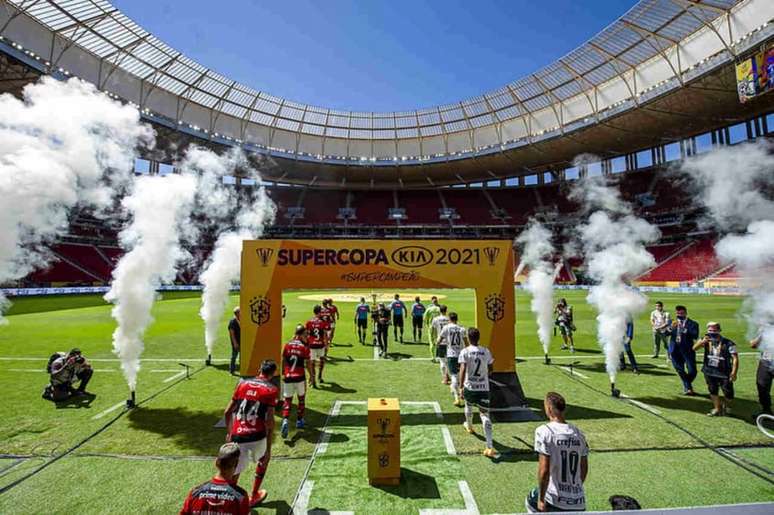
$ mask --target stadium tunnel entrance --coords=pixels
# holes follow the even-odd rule
[[[242,312],[241,375],[254,375],[263,359],[279,360],[283,341],[282,295],[284,290],[371,290],[400,292],[404,290],[471,289],[475,292],[473,319],[481,334],[481,341],[491,349],[495,361],[491,384],[492,407],[498,418],[519,418],[527,403],[515,369],[515,293],[513,285],[514,254],[511,240],[257,240],[243,242],[240,304]]]

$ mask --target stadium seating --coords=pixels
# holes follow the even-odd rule
[[[652,270],[639,278],[638,280],[646,283],[651,282],[691,282],[705,278],[720,268],[720,264],[714,252],[714,241],[710,239],[699,239],[678,250]]]

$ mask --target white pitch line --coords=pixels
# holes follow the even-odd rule
[[[163,383],[167,383],[182,377],[186,374],[186,370],[183,370],[163,380]]]
[[[473,495],[467,482],[463,480],[458,482],[458,487],[463,498],[465,505],[465,509],[421,509],[419,513],[422,515],[477,515],[480,513]]]
[[[292,513],[296,513],[305,515],[308,511],[309,502],[314,484],[314,481],[306,480],[302,486],[295,504],[292,510]]]
[[[585,379],[589,379],[589,377],[569,367],[566,367],[562,366],[561,369],[566,371],[567,372],[571,375],[576,375],[580,377]]]
[[[441,430],[445,446],[448,454],[453,456],[457,454],[449,428],[445,425],[441,425]],[[437,418],[441,419],[443,418],[442,409],[439,402],[435,401],[402,401],[401,404],[408,405],[413,405],[417,406],[422,405],[428,405],[432,407],[435,413]]]
[[[621,394],[621,397],[627,400],[631,403],[649,412],[657,415],[661,415],[661,411],[647,404],[632,398],[624,394]]]
[[[318,455],[324,454],[327,450],[331,434],[328,431],[328,422],[334,417],[339,415],[342,403],[343,402],[337,400],[331,408],[329,413],[328,420],[322,430],[317,444],[313,452],[313,458]]]
[[[110,413],[124,406],[125,406],[125,401],[122,401],[92,417],[92,420],[96,420],[101,418]]]
[[[376,346],[373,346],[373,356],[372,360],[380,360],[379,352],[380,348],[378,345],[374,345]]]

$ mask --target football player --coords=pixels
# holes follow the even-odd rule
[[[316,305],[313,310],[315,316],[306,323],[307,337],[307,344],[310,350],[310,374],[309,383],[313,388],[317,388],[317,382],[323,383],[323,376],[324,360],[327,343],[328,345],[327,337],[329,329],[329,324],[323,316],[323,310],[320,305]],[[315,379],[315,366],[317,365],[317,381]]]
[[[305,325],[297,325],[295,331],[294,338],[285,345],[282,352],[283,360],[283,386],[282,390],[284,401],[282,415],[281,434],[283,438],[287,438],[289,431],[289,418],[294,395],[298,397],[296,429],[304,429],[305,394],[306,390],[306,369],[310,367],[310,351],[306,344],[307,331]]]
[[[422,331],[424,318],[424,314],[426,310],[425,306],[421,303],[419,295],[417,296],[412,307],[412,317],[413,339],[414,342],[420,342],[422,338]]]
[[[474,406],[478,408],[485,435],[486,443],[484,455],[491,458],[497,458],[498,454],[493,445],[493,430],[489,412],[490,402],[489,379],[494,359],[488,348],[479,345],[480,333],[477,328],[470,328],[467,332],[470,345],[461,350],[457,359],[459,366],[459,382],[461,386],[461,394],[465,402],[465,417],[464,428],[469,434],[474,434],[473,423],[473,410]]]
[[[329,305],[329,299],[322,299],[322,304],[321,308],[320,317],[323,321],[327,322],[328,326],[326,330],[326,343],[324,355],[327,356],[332,337],[334,324],[333,321],[333,313]]]
[[[231,442],[221,446],[215,462],[218,472],[211,480],[197,486],[190,491],[181,510],[179,515],[192,515],[206,513],[213,514],[217,513],[245,515],[250,513],[249,497],[246,491],[237,485],[233,480],[234,473],[240,457],[240,449],[238,444]]]
[[[451,390],[454,400],[454,405],[461,408],[463,405],[460,395],[459,382],[458,384],[459,364],[458,358],[461,351],[467,343],[467,333],[464,327],[458,325],[458,317],[457,313],[453,312],[449,314],[449,323],[444,326],[440,332],[438,338],[438,345],[446,347],[446,357],[448,374],[450,375]]]
[[[395,341],[403,343],[404,321],[404,317],[407,313],[407,309],[405,303],[400,298],[399,294],[395,294],[394,299],[390,304],[389,308],[392,314],[392,319]],[[398,338],[398,329],[400,329],[400,341]]]
[[[331,320],[330,321],[331,325],[330,338],[329,338],[331,345],[335,336],[335,330],[336,324],[340,316],[338,308],[334,304],[332,298],[328,298],[328,308]]]
[[[371,309],[368,303],[366,303],[365,298],[361,296],[360,302],[357,306],[355,312],[355,321],[360,344],[365,344],[367,335],[369,318],[371,313]]]
[[[447,357],[447,351],[445,341],[443,342],[436,336],[436,352],[435,356],[439,359],[442,378],[442,384],[450,384],[450,380],[449,375],[446,357]],[[440,314],[432,320],[432,332],[436,335],[439,335],[443,329],[450,321],[448,316],[446,316],[447,310],[447,306],[441,305],[439,309]]]
[[[435,318],[441,314],[438,299],[435,295],[431,299],[431,303],[424,313],[424,323],[428,337],[429,347],[431,358],[433,361],[437,361],[436,352],[436,343],[437,335],[434,331],[432,323]]]
[[[277,387],[271,381],[278,368],[274,360],[264,360],[261,365],[259,376],[240,380],[230,402],[224,412],[226,426],[229,430],[226,441],[238,443],[240,450],[238,463],[234,473],[234,484],[238,483],[239,476],[249,463],[256,463],[255,477],[250,498],[250,506],[255,507],[267,498],[267,492],[260,488],[268,467],[271,454],[272,434],[274,427],[274,410],[279,392]]]

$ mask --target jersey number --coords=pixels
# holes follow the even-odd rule
[[[564,450],[560,451],[561,459],[561,477],[562,483],[568,483],[568,474],[571,483],[576,484],[576,476],[578,471],[579,459],[579,455],[577,451],[569,451]]]
[[[238,420],[245,422],[250,425],[255,425],[258,418],[258,412],[261,405],[260,402],[254,401],[249,401],[245,399],[241,402],[236,415]]]
[[[297,366],[298,362],[298,356],[294,355],[290,355],[288,358],[288,361],[290,365],[290,369],[289,372],[292,373],[294,372]]]
[[[457,348],[461,347],[461,335],[460,333],[455,331],[456,332],[451,332],[450,337],[450,342],[449,342],[452,347]]]
[[[480,377],[481,358],[476,358],[475,361],[475,368],[472,374],[471,375],[476,378]]]

